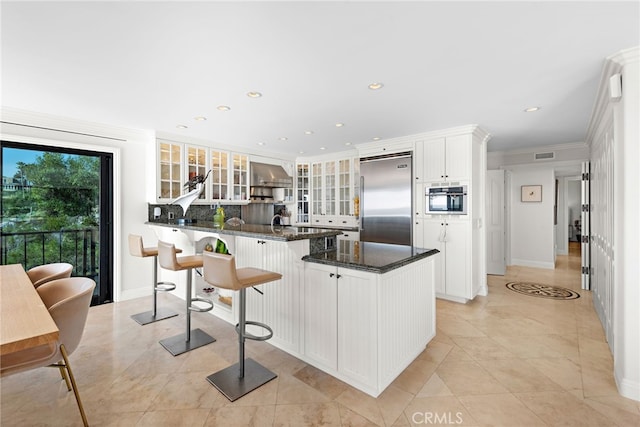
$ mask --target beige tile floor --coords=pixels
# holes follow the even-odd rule
[[[397,380],[376,400],[263,342],[248,342],[247,353],[279,374],[277,379],[232,404],[206,381],[205,377],[237,360],[236,334],[230,325],[206,314],[194,314],[194,327],[200,327],[214,335],[218,342],[175,358],[158,345],[158,340],[183,331],[183,316],[142,327],[128,317],[149,307],[149,297],[91,308],[82,344],[71,358],[91,425],[135,426],[383,426],[458,425],[471,426],[640,426],[640,403],[619,396],[612,375],[612,359],[588,292],[580,291],[579,260],[575,253],[560,259],[555,271],[511,266],[505,276],[489,276],[489,294],[464,305],[437,300],[437,336]],[[82,424],[72,394],[68,393],[56,370],[43,368],[1,379],[1,426],[53,425],[66,426]],[[525,280],[567,287],[579,291],[582,298],[570,301],[555,301],[520,295],[505,288],[505,282]],[[181,310],[183,301],[163,294],[161,304]]]

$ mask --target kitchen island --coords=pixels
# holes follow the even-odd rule
[[[250,266],[275,271],[283,275],[281,280],[257,286],[259,292],[247,292],[247,318],[268,324],[273,328],[274,335],[269,343],[373,396],[377,396],[421,353],[435,334],[435,289],[434,260],[439,251],[406,246],[344,240],[339,240],[336,246],[327,250],[323,239],[341,234],[338,230],[286,227],[279,229],[266,226],[246,225],[219,229],[204,223],[189,225],[149,223],[160,239],[175,243],[185,254],[201,252],[205,244],[219,238],[224,240],[236,259],[237,267]],[[234,295],[225,298],[223,304],[213,296],[215,305],[212,313],[234,324],[237,320],[237,308],[233,303]],[[183,287],[175,293],[178,297],[184,295],[184,277],[164,278],[169,272],[162,270],[162,280],[172,280]],[[209,286],[196,279],[196,289]]]

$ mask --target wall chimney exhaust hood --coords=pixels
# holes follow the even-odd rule
[[[280,188],[293,187],[293,179],[285,171],[281,166],[261,163],[251,162],[250,165],[250,187],[263,187]]]

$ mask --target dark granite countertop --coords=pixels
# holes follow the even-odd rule
[[[311,239],[320,237],[335,236],[343,233],[337,230],[318,228],[287,226],[276,226],[252,224],[248,224],[233,226],[226,224],[220,227],[211,221],[200,221],[191,224],[181,225],[174,223],[148,221],[146,224],[171,228],[215,233],[266,239],[268,240],[289,241]]]
[[[410,246],[380,243],[340,240],[335,250],[303,256],[304,261],[377,273],[381,274],[439,253],[437,249],[426,249]]]

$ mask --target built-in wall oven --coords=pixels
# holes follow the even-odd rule
[[[426,192],[426,214],[439,214],[448,215],[452,214],[459,215],[467,215],[467,185],[461,186],[437,187],[428,188]]]

